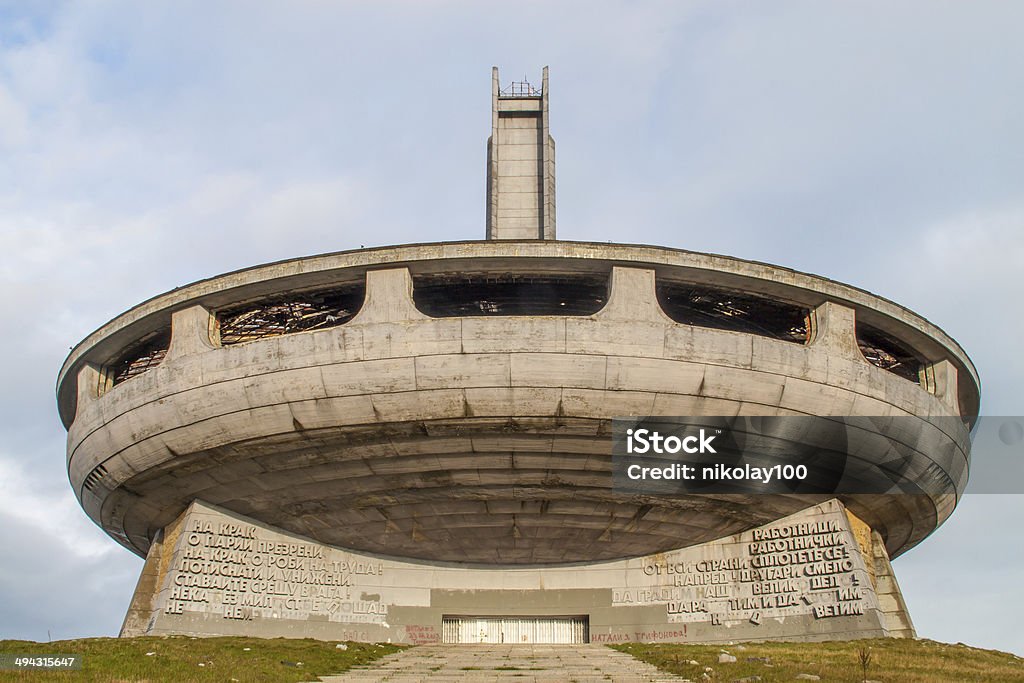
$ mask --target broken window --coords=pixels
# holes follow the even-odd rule
[[[414,301],[419,311],[434,317],[490,316],[528,316],[543,315],[586,316],[597,312],[603,308],[608,298],[608,277],[604,275],[568,276],[525,276],[513,275],[491,276],[467,276],[432,275],[417,277],[414,282]]]
[[[808,334],[808,308],[755,295],[693,284],[664,282],[659,282],[657,286],[658,300],[665,313],[676,322],[689,325],[754,334],[800,344],[806,343]]]
[[[108,373],[114,385],[140,375],[161,363],[165,356],[170,345],[171,333],[170,327],[166,327],[139,340],[127,348],[118,359],[108,364]]]
[[[361,285],[306,293],[287,294],[226,309],[218,313],[221,344],[225,346],[303,331],[329,328],[341,325],[352,319],[361,307],[365,296],[365,287]]]
[[[887,370],[916,383],[920,382],[920,371],[922,364],[921,360],[909,347],[893,337],[874,327],[858,322],[856,326],[856,332],[858,347],[866,360],[877,367]]]

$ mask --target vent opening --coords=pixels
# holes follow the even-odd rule
[[[86,477],[84,481],[84,487],[89,490],[92,491],[107,474],[105,467],[101,464],[94,468]]]

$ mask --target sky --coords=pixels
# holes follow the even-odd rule
[[[908,306],[958,339],[979,368],[984,415],[1023,415],[1024,245],[1024,3],[975,1],[823,2],[471,2],[416,0],[356,3],[303,0],[247,2],[0,2],[0,358],[4,359],[0,423],[0,637],[39,640],[116,634],[143,562],[100,532],[80,510],[67,482],[64,439],[52,390],[67,350],[106,321],[144,299],[201,278],[268,261],[359,247],[484,237],[485,143],[490,131],[490,67],[499,65],[503,85],[550,69],[551,131],[557,142],[558,236],[562,239],[646,243],[772,262],[849,283]],[[948,523],[893,564],[920,636],[1023,654],[1024,495],[966,495]]]

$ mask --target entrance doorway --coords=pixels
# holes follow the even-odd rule
[[[442,643],[539,644],[577,644],[589,642],[589,616],[465,616],[445,615],[442,619]]]

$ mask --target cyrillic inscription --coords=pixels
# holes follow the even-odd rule
[[[311,543],[278,540],[257,526],[228,522],[215,522],[199,518],[192,520],[184,534],[178,558],[171,569],[170,586],[164,607],[165,614],[192,612],[215,613],[228,620],[250,620],[263,618],[304,619],[315,616],[346,623],[384,623],[388,611],[379,594],[353,590],[361,576],[380,577],[384,571],[382,563],[345,558],[345,553]]]
[[[858,584],[855,541],[837,513],[816,520],[788,523],[755,529],[727,543],[706,546],[705,556],[694,560],[684,559],[686,551],[651,559],[643,565],[643,574],[662,584],[656,588],[618,590],[613,592],[613,605],[664,603],[668,621],[674,623],[709,623],[713,625],[743,621],[758,627],[768,619],[800,614],[809,615],[817,619],[865,614],[864,593]]]

